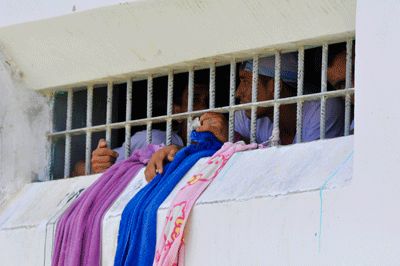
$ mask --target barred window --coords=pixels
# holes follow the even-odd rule
[[[90,84],[86,87],[73,88],[60,92],[55,92],[53,98],[53,130],[47,135],[52,139],[51,162],[51,179],[70,177],[75,165],[80,161],[85,160],[85,174],[91,174],[90,156],[101,138],[106,138],[108,148],[113,149],[121,147],[124,142],[124,158],[131,156],[130,138],[136,133],[145,131],[146,143],[151,143],[154,130],[166,131],[164,144],[169,145],[173,142],[174,134],[180,136],[186,145],[190,144],[189,131],[183,133],[181,120],[187,120],[187,126],[191,123],[192,119],[210,111],[224,113],[228,122],[229,141],[235,141],[235,113],[249,109],[250,128],[248,138],[251,143],[260,142],[257,138],[257,119],[261,116],[256,112],[260,108],[271,108],[270,124],[272,132],[270,141],[272,146],[279,145],[279,140],[286,134],[280,126],[287,117],[282,117],[287,106],[295,106],[295,122],[293,143],[308,141],[303,139],[304,110],[311,101],[318,102],[319,118],[319,139],[327,139],[327,115],[334,116],[329,108],[329,99],[338,98],[343,102],[343,131],[336,136],[349,135],[351,131],[353,97],[354,39],[332,40],[323,44],[301,46],[294,50],[261,50],[249,56],[227,55],[219,61],[210,59],[211,63],[205,67],[193,65],[185,69],[170,69],[163,73],[156,73],[146,76],[133,77],[124,81],[112,80],[107,84]],[[266,57],[274,58],[273,70],[275,78],[270,82],[274,82],[273,98],[267,100],[257,101],[260,70],[263,66],[259,63]],[[283,59],[291,53],[296,55],[296,76],[289,86],[291,93],[287,95],[281,95],[281,82],[286,72]],[[240,71],[246,69],[246,64],[251,65],[252,72],[251,81],[251,100],[244,103],[237,100],[237,89],[241,82]],[[345,71],[342,66],[335,70],[344,73],[346,79],[339,79],[333,82],[328,73],[338,54],[345,53]],[[207,109],[195,111],[193,107],[199,99],[195,89],[199,83],[208,89]],[[182,95],[187,87],[187,111],[180,113],[173,113],[173,104],[182,105]]]

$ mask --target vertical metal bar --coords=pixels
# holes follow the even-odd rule
[[[299,56],[298,57],[298,87],[297,96],[302,96],[303,94],[304,74],[304,47],[301,47],[298,52]],[[296,138],[296,143],[301,143],[302,141],[302,131],[303,113],[302,111],[303,107],[303,103],[300,99],[297,103],[297,117]]]
[[[351,97],[349,93],[347,93],[345,97],[345,136],[348,136],[350,133],[350,119],[351,101]]]
[[[209,95],[209,108],[211,109],[215,108],[215,78],[216,66],[214,62],[211,66],[210,64],[210,78]]]
[[[353,77],[352,68],[352,55],[353,43],[352,39],[347,41],[346,50],[346,84],[345,89],[350,88],[352,85],[352,75]],[[345,101],[345,136],[349,135],[350,133],[350,120],[351,102],[351,98],[350,94],[346,94]]]
[[[252,103],[257,102],[258,90],[258,77],[259,59],[258,55],[257,55],[253,57],[253,65],[252,86]],[[257,107],[252,106],[251,111],[251,123],[250,142],[252,143],[256,143],[256,127],[257,111]]]
[[[107,107],[106,120],[106,124],[108,125],[112,123],[112,110],[113,92],[113,86],[112,82],[109,82],[107,88]],[[111,128],[106,127],[106,138],[107,146],[110,150],[111,148]]]
[[[235,104],[235,100],[236,80],[236,63],[235,59],[231,59],[230,70],[230,106],[234,106]],[[230,109],[229,114],[229,142],[234,142],[234,135],[235,117],[235,111]]]
[[[348,40],[346,46],[346,85],[345,87],[346,89],[351,87],[352,85],[352,58],[353,42],[352,40]]]
[[[281,54],[278,50],[275,54],[275,73],[274,94],[274,99],[276,100],[280,98],[280,83],[281,63]],[[275,102],[274,105],[274,129],[278,139],[280,138],[279,124],[280,104]],[[278,142],[272,142],[272,146],[278,145]]]
[[[151,118],[152,116],[153,108],[152,110],[153,104],[153,77],[151,74],[148,78],[147,87],[147,118]],[[152,122],[148,122],[150,123],[147,123],[147,144],[150,144],[152,141]]]
[[[132,79],[129,78],[127,81],[127,87],[126,106],[126,121],[130,121],[131,120],[132,108]],[[131,153],[131,126],[126,124],[125,129],[125,159],[130,157]]]
[[[168,75],[168,91],[167,110],[167,116],[168,116],[172,115],[173,105],[173,91],[174,75],[173,71],[170,71]],[[166,146],[171,145],[172,141],[172,119],[168,117],[167,123]]]
[[[91,150],[92,136],[92,132],[87,130],[86,135],[86,144],[85,165],[85,174],[87,175],[91,174]],[[87,113],[86,122],[86,127],[88,128],[92,127],[92,113],[93,107],[92,109],[93,103],[93,85],[89,86],[88,85],[87,94],[87,110],[86,115]]]
[[[51,138],[50,141],[50,147],[49,154],[50,154],[49,158],[49,162],[47,170],[47,174],[45,178],[48,180],[49,179],[53,179],[52,171],[53,167],[54,159],[54,138]],[[49,129],[50,133],[54,133],[55,130],[54,111],[56,99],[56,95],[54,92],[51,97],[50,110],[50,127]]]
[[[194,89],[194,68],[192,68],[189,70],[189,74],[188,93],[188,112],[192,112],[193,110]],[[191,131],[191,125],[193,116],[191,115],[190,114],[187,120],[187,145],[190,145],[191,143],[190,137]]]
[[[324,44],[322,48],[322,67],[321,88],[321,92],[326,92],[327,90],[327,67],[328,61],[328,44]],[[326,123],[325,119],[326,115],[326,97],[322,96],[321,100],[321,104],[320,125],[320,139],[325,139],[326,131]]]
[[[64,177],[66,178],[70,176],[70,162],[71,142],[71,134],[67,134],[66,136],[65,147],[65,158],[64,173]],[[66,127],[66,131],[71,130],[72,124],[72,112],[73,112],[72,108],[73,104],[73,93],[72,89],[68,89],[67,108],[67,114]]]

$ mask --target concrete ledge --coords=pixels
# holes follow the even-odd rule
[[[352,162],[353,136],[281,147],[249,151],[233,155],[226,165],[196,203],[186,230],[186,261],[188,265],[222,265],[243,264],[247,261],[252,265],[260,264],[271,256],[277,261],[284,256],[289,261],[303,252],[318,250],[319,218],[319,190],[328,179],[334,174],[324,189],[328,204],[333,204],[333,197],[340,196],[351,183],[352,177]],[[27,185],[10,204],[8,209],[0,215],[0,256],[6,258],[5,265],[37,265],[41,264],[50,265],[56,223],[63,212],[80,194],[101,175],[96,175]],[[113,265],[117,242],[119,223],[123,209],[136,193],[147,184],[144,178],[144,169],[142,169],[104,216],[102,232],[102,265]],[[169,205],[176,194],[207,159],[203,158],[188,172],[161,206],[158,212],[158,237],[163,226]],[[323,224],[324,228],[337,220],[334,208],[333,214],[327,214]],[[298,245],[304,245],[302,252],[287,253]],[[260,252],[265,249],[271,250],[267,253]],[[329,246],[331,240],[324,240]],[[22,251],[27,256],[20,256]],[[266,244],[265,239],[271,241]]]
[[[51,265],[51,255],[55,230],[55,225],[59,218],[72,202],[77,199],[80,194],[95,181],[101,175],[93,175],[68,179],[28,184],[17,194],[4,212],[0,214],[0,256],[2,259],[2,265]]]

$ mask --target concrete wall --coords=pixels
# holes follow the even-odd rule
[[[336,254],[330,247],[337,244],[343,248],[349,248],[340,241],[343,239],[336,229],[338,225],[346,224],[346,220],[342,220],[343,206],[335,201],[351,201],[353,197],[345,192],[352,188],[353,156],[353,136],[275,148],[251,151],[235,154],[227,163],[195,205],[185,233],[186,245],[186,261],[188,265],[264,265],[268,261],[272,261],[279,265],[286,264],[303,265],[307,262],[318,262],[323,265],[335,258]],[[5,265],[50,265],[54,234],[57,221],[67,207],[92,183],[100,176],[96,175],[31,184],[27,185],[12,201],[8,209],[0,215],[0,257],[5,257]],[[113,265],[117,242],[119,223],[123,209],[139,190],[146,185],[143,168],[136,176],[104,216],[102,232],[102,265]],[[196,172],[206,159],[202,159],[187,173],[160,207],[158,214],[157,230],[159,237],[170,204],[176,194]],[[321,245],[324,256],[319,254],[320,232],[322,232]],[[320,192],[323,200],[323,208],[321,213],[321,203]],[[22,249],[27,256],[19,256]]]
[[[398,140],[400,120],[399,104],[400,100],[399,86],[400,82],[400,52],[398,48],[400,27],[398,15],[400,8],[399,1],[358,1],[357,6],[356,43],[356,108],[355,113],[356,127],[354,136],[262,151],[248,152],[258,156],[241,155],[244,160],[236,160],[237,170],[234,174],[218,177],[195,206],[187,231],[187,265],[263,265],[267,264],[286,265],[400,265],[399,195],[400,187],[400,144]],[[34,249],[33,243],[24,238],[25,232],[17,233],[11,227],[19,229],[20,220],[11,222],[12,210],[22,211],[21,217],[25,217],[26,208],[18,207],[17,201],[24,197],[21,193],[10,205],[9,211],[1,213],[1,244],[12,240],[16,243],[26,240],[26,248]],[[115,232],[123,202],[119,202],[118,208],[112,209],[113,213],[106,216],[111,232],[107,233],[109,238],[114,240],[102,254],[111,254],[115,248]],[[15,94],[17,81],[11,81],[11,73],[1,70],[1,82],[10,80],[7,88],[14,88],[2,94]],[[306,166],[310,167],[299,180],[298,171],[281,172],[280,165],[284,171]],[[158,224],[162,224],[170,197],[162,206]],[[3,258],[15,251],[2,247]],[[337,171],[326,188],[321,192],[322,185]],[[15,139],[8,132],[7,145]],[[240,174],[239,168],[246,169],[246,174]],[[141,185],[137,184],[130,187],[134,191]],[[50,182],[33,185],[49,186]],[[111,263],[111,255],[107,255],[107,263]],[[354,147],[354,154],[346,161]],[[333,164],[321,163],[329,159]],[[28,257],[34,261],[41,257]],[[29,121],[23,125],[29,129]],[[247,162],[255,165],[239,165]],[[311,150],[301,150],[308,146]],[[2,154],[2,161],[7,159]],[[352,159],[353,166],[348,166]],[[125,201],[130,197],[125,194]],[[314,169],[314,175],[309,171]],[[12,164],[12,160],[5,162]]]
[[[25,0],[15,0],[13,1],[0,1],[0,8],[1,12],[0,21],[0,27],[39,20],[70,14],[74,12],[78,12],[104,6],[120,4],[124,4],[129,1],[111,0],[98,0],[94,1],[78,0],[73,1],[53,0],[54,1],[40,0],[33,1]],[[137,1],[138,0],[132,0],[128,2]]]
[[[54,89],[62,89],[110,81],[125,81],[129,78],[144,79],[149,75],[165,75],[169,70],[186,71],[192,66],[207,68],[212,63],[229,64],[232,57],[241,60],[251,58],[256,52],[262,55],[274,53],[274,49],[297,49],[299,45],[315,45],[333,37],[343,40],[354,35],[356,0],[345,1],[333,0],[316,1],[312,0],[271,1],[259,0],[218,0],[214,1],[180,0],[160,0],[158,1],[139,1],[126,4],[103,7],[49,19],[0,28],[0,41],[7,49],[18,65],[26,74],[25,79],[35,90]]]
[[[49,130],[50,118],[49,98],[42,95],[34,91],[25,83],[23,79],[17,71],[15,64],[11,58],[6,58],[0,46],[0,157],[0,210],[4,207],[5,203],[20,189],[29,182],[47,179],[47,172],[49,143],[44,133]]]

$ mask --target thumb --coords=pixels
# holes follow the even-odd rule
[[[98,147],[96,148],[106,148],[107,147],[107,143],[104,139],[100,139],[99,144],[98,142]]]

